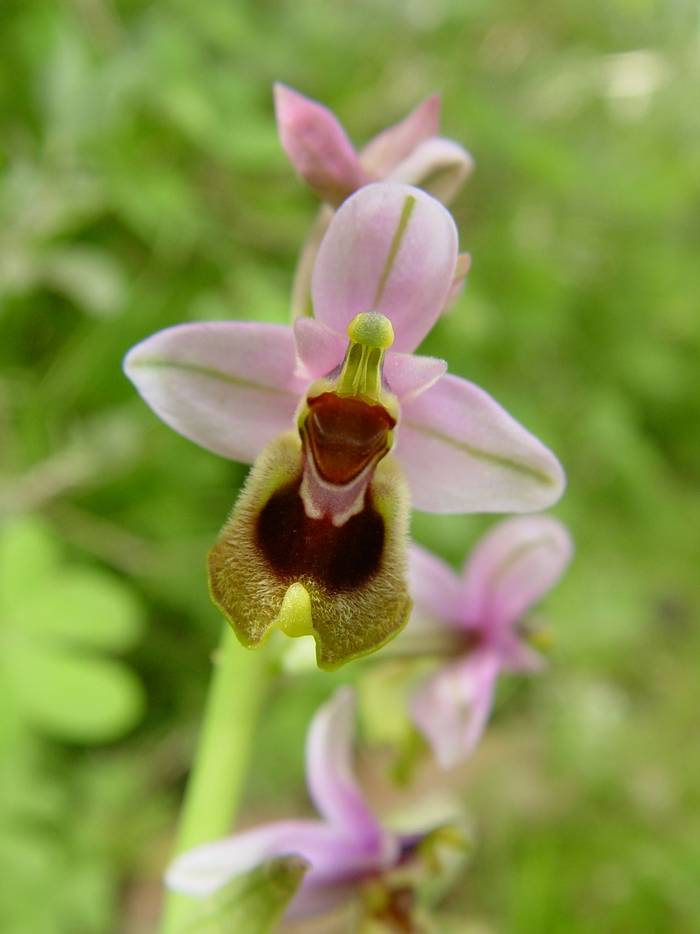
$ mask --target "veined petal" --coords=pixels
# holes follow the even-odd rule
[[[320,246],[312,279],[313,312],[321,322],[342,334],[357,313],[376,311],[390,318],[395,334],[394,350],[412,351],[432,327],[443,308],[454,277],[457,255],[457,231],[451,215],[437,200],[418,189],[393,183],[378,183],[365,186],[345,202],[336,213]]]
[[[332,825],[351,835],[367,841],[380,840],[382,833],[381,828],[364,798],[353,770],[353,743],[355,727],[356,701],[352,688],[346,687],[338,689],[333,697],[316,712],[306,740],[306,774],[310,794],[318,812]]]
[[[288,156],[298,172],[321,198],[331,204],[338,205],[350,194],[367,181],[358,157],[343,128],[329,109],[282,84],[276,83],[274,89],[275,109],[280,140]]]
[[[384,178],[396,165],[407,157],[422,142],[437,134],[440,121],[440,97],[436,93],[415,107],[403,120],[381,132],[368,143],[361,152],[360,159],[365,170],[375,178]]]
[[[196,443],[223,456],[250,464],[266,443],[292,425],[295,410],[305,383],[295,376],[296,358],[292,329],[280,325],[246,322],[212,322],[180,325],[159,332],[136,345],[125,357],[124,370],[147,403],[166,424]]]
[[[464,610],[467,619],[480,621],[481,625],[501,633],[523,616],[526,611],[555,585],[562,575],[572,556],[573,544],[568,531],[562,523],[550,516],[532,516],[510,519],[496,525],[477,545],[466,566],[464,582]]]
[[[446,373],[447,367],[446,362],[437,358],[388,351],[384,364],[384,376],[392,392],[402,402],[415,397],[438,381]]]
[[[543,509],[553,504],[562,494],[565,483],[563,471],[555,456],[485,392],[470,382],[448,374],[429,389],[403,406],[398,441],[395,451],[403,466],[411,488],[414,508],[430,512],[525,512]]]
[[[464,599],[462,582],[458,575],[446,563],[430,552],[414,544],[409,549],[409,589],[415,605],[414,610],[432,617],[442,625],[453,625],[457,628],[462,617]],[[410,620],[407,630],[412,626]]]
[[[312,318],[305,317],[296,319],[293,327],[298,357],[304,374],[311,380],[328,374],[342,362],[347,345],[347,338]]]
[[[395,181],[418,186],[433,195],[444,203],[450,203],[474,167],[474,160],[464,148],[452,140],[436,137],[425,141],[418,146],[386,176],[388,181]]]
[[[411,713],[416,724],[430,744],[438,763],[444,768],[451,768],[470,755],[480,740],[492,707],[494,690],[499,668],[496,654],[476,651],[467,657],[441,669],[418,688],[411,700]]]

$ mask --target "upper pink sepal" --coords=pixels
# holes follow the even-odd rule
[[[543,509],[553,504],[562,494],[565,483],[563,470],[554,455],[485,392],[472,383],[448,374],[426,391],[403,406],[396,455],[400,459],[411,488],[414,507],[427,512],[529,512]]]
[[[387,180],[415,185],[432,194],[444,203],[450,203],[474,168],[474,160],[464,148],[452,140],[436,137],[423,142],[387,175]]]
[[[288,156],[299,173],[322,199],[335,206],[339,205],[346,197],[366,182],[367,178],[353,147],[340,123],[329,109],[282,84],[278,83],[274,87],[275,110],[280,140]]]
[[[131,349],[124,361],[124,370],[144,399],[162,420],[185,437],[222,456],[251,464],[265,445],[291,425],[304,383],[296,374],[296,355],[292,329],[281,325],[247,322],[211,322],[178,325],[156,333]]]
[[[573,545],[569,532],[561,522],[549,516],[529,516],[515,518],[499,523],[481,540],[470,557],[465,570],[464,611],[465,618],[504,632],[511,626],[560,579],[572,557]],[[525,659],[516,667],[528,667]]]
[[[312,279],[313,306],[316,317],[330,328],[344,335],[350,321],[360,312],[377,311],[391,319],[395,335],[394,350],[411,352],[432,327],[443,308],[453,280],[457,257],[457,231],[451,215],[438,201],[419,189],[393,183],[378,183],[363,187],[346,201],[336,213],[320,246]]]
[[[420,143],[436,135],[439,129],[441,104],[439,95],[435,94],[418,104],[403,120],[381,132],[368,143],[360,153],[360,160],[365,170],[374,178],[384,178],[402,161],[407,158]]]

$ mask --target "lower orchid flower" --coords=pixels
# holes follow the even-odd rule
[[[400,184],[379,183],[362,188],[339,208],[319,249],[313,280],[315,319],[299,318],[292,327],[252,322],[195,323],[169,328],[143,341],[128,353],[124,368],[145,400],[163,420],[186,437],[219,454],[254,465],[244,489],[209,558],[211,593],[241,641],[250,648],[262,644],[276,625],[291,636],[314,635],[319,666],[329,669],[380,647],[404,626],[411,607],[405,578],[409,497],[417,508],[437,512],[533,511],[544,508],[560,497],[565,480],[557,459],[479,387],[446,373],[445,362],[411,353],[439,317],[452,283],[457,259],[457,231],[448,210],[425,192]]]
[[[450,661],[420,685],[410,701],[414,722],[430,744],[437,761],[447,769],[469,756],[481,738],[492,708],[497,678],[502,671],[536,671],[543,662],[519,627],[525,613],[558,582],[572,556],[572,541],[564,525],[549,516],[518,517],[499,523],[477,544],[460,577],[434,555],[414,546],[410,556],[411,589],[415,604],[412,618],[402,637],[408,645],[412,639],[426,652],[431,642],[461,657]]]
[[[172,890],[186,895],[203,898],[213,895],[232,880],[277,857],[299,856],[308,866],[300,886],[287,908],[287,919],[311,919],[365,901],[367,908],[412,910],[405,886],[400,889],[401,899],[392,904],[392,879],[397,869],[418,860],[445,827],[400,834],[381,825],[367,802],[353,772],[352,759],[355,701],[351,688],[340,689],[315,715],[307,736],[306,767],[308,791],[321,819],[283,820],[246,830],[225,839],[199,846],[177,857],[166,872],[166,883]],[[383,898],[377,899],[378,890],[383,890]]]

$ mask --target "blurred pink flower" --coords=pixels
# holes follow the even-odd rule
[[[238,503],[210,557],[211,592],[244,644],[259,645],[276,623],[291,635],[313,634],[319,664],[328,669],[379,647],[405,624],[410,606],[404,581],[408,507],[404,474],[416,509],[438,512],[525,512],[545,508],[560,497],[565,479],[556,457],[473,383],[447,374],[445,361],[412,354],[438,318],[452,284],[457,257],[457,231],[448,210],[425,192],[394,182],[364,186],[338,209],[319,250],[312,283],[316,318],[296,320],[294,327],[252,322],[218,322],[181,325],[161,331],[134,347],[125,358],[125,370],[145,400],[164,421],[189,439],[225,457],[256,464]]]
[[[401,639],[418,639],[425,648],[433,635],[443,642],[446,632],[462,650],[462,658],[449,662],[419,686],[411,701],[411,713],[418,727],[428,740],[439,763],[446,769],[468,757],[478,743],[490,714],[497,680],[501,671],[537,671],[542,660],[517,630],[523,615],[557,583],[572,557],[572,543],[568,531],[558,520],[546,516],[518,517],[499,523],[477,544],[460,577],[435,556],[416,546],[411,547],[409,564],[414,613]]]
[[[362,895],[362,888],[369,883],[374,885],[394,869],[408,860],[428,834],[424,828],[413,834],[398,834],[382,826],[367,803],[353,771],[352,754],[355,708],[355,699],[351,688],[343,687],[317,711],[308,732],[306,746],[306,771],[309,794],[322,819],[283,820],[262,825],[222,840],[202,845],[177,857],[166,872],[166,883],[172,890],[194,897],[208,897],[238,875],[248,872],[273,857],[298,855],[308,862],[309,868],[287,911],[287,918],[302,919],[325,914]]]
[[[380,133],[357,153],[340,122],[328,108],[279,82],[274,87],[275,108],[279,135],[283,148],[299,174],[324,203],[300,256],[293,289],[292,308],[294,317],[313,314],[311,286],[311,276],[318,247],[336,208],[360,187],[379,180],[395,181],[420,187],[446,203],[451,201],[473,169],[473,159],[465,149],[452,140],[438,136],[440,117],[440,98],[436,94],[421,102],[404,120]],[[469,255],[463,253],[455,271],[453,287],[444,306],[450,306],[460,292],[469,267]]]

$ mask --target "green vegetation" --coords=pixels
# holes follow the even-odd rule
[[[446,901],[440,930],[562,934],[689,933],[700,929],[700,744],[698,740],[700,360],[698,21],[694,4],[642,0],[464,3],[457,0],[356,3],[104,0],[4,0],[0,16],[0,700],[0,929],[5,934],[141,934],[153,930],[182,787],[191,757],[221,620],[207,597],[204,558],[236,496],[246,470],[197,448],[162,425],[136,396],[119,369],[127,348],[159,328],[184,321],[235,318],[286,321],[295,257],[317,208],[286,162],[276,137],[270,87],[278,78],[331,105],[361,143],[435,89],[444,95],[444,132],[470,147],[478,168],[454,207],[464,246],[474,257],[466,294],[430,335],[424,349],[483,386],[563,458],[570,486],[556,513],[573,528],[576,562],[545,608],[554,638],[551,669],[537,679],[507,681],[483,745],[460,776],[476,833],[472,859],[463,881]],[[279,674],[265,703],[247,783],[244,822],[306,811],[301,744],[311,713],[352,666],[337,675]],[[415,515],[415,537],[457,564],[489,519]]]

